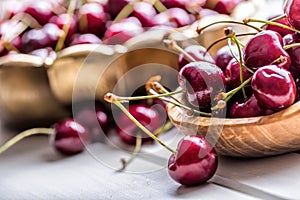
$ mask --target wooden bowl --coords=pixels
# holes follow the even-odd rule
[[[170,119],[177,128],[185,135],[197,135],[208,138],[212,144],[215,144],[216,151],[221,155],[239,157],[263,157],[282,154],[285,153],[300,150],[300,136],[299,132],[300,126],[300,102],[297,102],[284,110],[267,116],[244,118],[227,118],[223,119],[219,118],[212,118],[196,116],[186,116],[184,110],[171,104],[167,105],[167,111]],[[184,102],[183,95],[178,95],[178,99],[182,102]]]

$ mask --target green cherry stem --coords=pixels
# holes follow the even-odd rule
[[[299,47],[300,45],[300,43],[292,43],[294,44],[286,45],[283,47],[285,51],[286,50],[287,50],[294,47]]]
[[[62,33],[59,38],[57,43],[55,49],[56,52],[61,50],[63,48],[64,44],[65,41],[70,28],[70,24],[71,20],[73,17],[78,0],[71,0],[69,4],[69,6],[67,12],[69,18],[67,23],[64,24],[62,29]]]
[[[3,145],[0,148],[0,155],[12,146],[21,140],[29,136],[41,134],[51,135],[54,134],[54,130],[51,128],[34,128],[22,132],[17,135],[9,140]]]
[[[287,26],[283,24],[271,21],[260,20],[258,19],[251,18],[247,18],[243,20],[244,24],[248,24],[250,22],[255,22],[267,24],[276,26],[286,29],[299,33],[300,33],[300,30],[295,29],[291,27]]]
[[[282,19],[286,17],[286,14],[284,14],[279,16],[278,16],[271,19],[268,21],[272,21],[272,22]],[[263,29],[267,24],[264,24],[259,28]]]
[[[222,24],[224,23],[229,24],[227,23],[232,24],[237,24],[247,26],[254,29],[259,32],[263,30],[255,26],[245,23],[238,21],[230,20],[226,20],[224,21],[217,21],[207,25],[201,28],[198,27],[196,31],[199,35],[200,34],[206,29],[214,25],[218,24]]]
[[[129,111],[118,101],[114,98],[115,95],[111,93],[107,93],[104,97],[104,101],[105,99],[106,101],[114,104],[122,110],[127,116],[130,119],[145,133],[155,141],[157,142],[165,148],[175,155],[176,153],[176,151],[172,149],[164,143],[159,139],[145,127],[137,120],[133,117]]]
[[[118,14],[115,18],[113,22],[113,23],[117,23],[121,21],[121,20],[126,18],[133,12],[134,8],[134,2],[129,2]]]
[[[231,98],[233,96],[240,90],[246,86],[252,79],[252,77],[249,78],[245,81],[239,86],[236,88],[235,88],[232,90],[226,93],[225,94],[225,102],[228,102]]]
[[[160,0],[154,0],[153,6],[154,6],[159,13],[166,11],[168,9],[163,5],[165,4],[162,4]]]
[[[140,151],[141,150],[142,142],[142,138],[141,134],[137,134],[136,137],[136,143],[133,153],[132,152],[131,157],[127,160],[126,160],[123,158],[120,159],[121,163],[122,163],[122,167],[118,170],[116,171],[120,172],[124,170],[125,170],[125,169],[136,157]]]

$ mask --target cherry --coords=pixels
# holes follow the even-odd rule
[[[201,108],[210,108],[212,103],[210,99],[214,99],[221,91],[223,93],[225,80],[224,75],[221,69],[215,65],[207,62],[197,61],[199,62],[192,62],[183,67],[179,72],[178,77],[178,81],[181,88],[186,89],[187,100],[194,106]]]
[[[154,25],[152,21],[154,16],[156,15],[156,11],[152,4],[145,2],[138,2],[134,4],[133,12],[132,15],[138,18],[140,21],[143,27],[151,27]]]
[[[222,69],[223,72],[225,73],[228,63],[232,60],[233,56],[228,45],[224,45],[226,46],[221,47],[216,53],[213,58],[215,60],[215,64]],[[236,46],[235,45],[232,49],[234,54],[237,56],[239,55],[238,50]]]
[[[191,186],[197,185],[205,182],[211,178],[215,174],[218,164],[218,157],[213,147],[204,138],[197,136],[185,136],[179,143],[177,148],[176,155],[172,154],[169,159],[168,166],[168,171],[171,178],[182,185]]]
[[[266,109],[260,106],[257,99],[256,99],[255,95],[252,94],[250,98],[247,101],[243,102],[236,101],[231,107],[230,112],[230,117],[233,118],[243,118],[260,116],[267,115],[273,113],[273,111],[269,110]]]
[[[50,47],[46,47],[46,48],[37,49],[33,51],[28,53],[28,54],[38,56],[45,60],[50,58],[51,60],[50,62],[53,62],[56,58],[57,56],[54,50]],[[49,63],[51,64],[53,63]]]
[[[295,98],[296,94],[296,89],[295,82],[290,72],[284,69],[280,68],[275,65],[270,65],[259,68],[254,74],[251,83],[252,88],[254,94],[257,99],[259,104],[264,107],[273,110],[279,110],[289,106],[294,103]]]
[[[165,25],[173,27],[180,27],[188,25],[192,23],[196,20],[194,16],[191,15],[186,11],[180,8],[171,8],[167,10],[156,15],[153,19],[153,23],[156,25]]]
[[[63,29],[64,25],[67,24],[69,25],[68,33],[67,34],[67,38],[70,38],[77,30],[77,20],[75,16],[74,15],[71,19],[69,15],[70,14],[64,13],[56,16],[54,16],[49,20],[49,24],[50,23],[56,24],[60,29]]]
[[[129,113],[151,132],[156,130],[157,129],[162,126],[163,121],[158,111],[154,109],[145,104],[132,104],[134,105],[129,105]],[[120,136],[121,140],[127,144],[135,144],[136,140],[136,135],[140,132],[142,135],[142,142],[151,141],[153,140],[147,136],[148,135],[143,134],[139,131],[139,127],[134,123],[123,113],[121,113],[119,117],[117,119],[118,124],[117,125],[116,131],[119,136]]]
[[[242,84],[240,77],[240,63],[235,60],[235,58],[232,58],[230,62],[228,64],[226,68],[225,76],[226,76],[227,85],[227,89],[231,90],[237,87]],[[242,73],[243,81],[244,81],[252,76],[252,75],[244,66],[242,69]]]
[[[128,3],[132,1],[133,0],[109,0],[108,3],[108,11],[112,18],[115,18],[119,13]]]
[[[74,34],[70,43],[70,46],[81,44],[101,44],[102,42],[100,38],[93,34],[85,33],[87,34]]]
[[[284,6],[284,13],[286,14],[287,18],[288,21],[291,26],[299,30],[300,28],[300,5],[298,0],[286,0]]]
[[[25,13],[29,14],[37,20],[41,25],[45,25],[49,20],[49,19],[56,14],[53,13],[53,9],[50,3],[46,1],[35,1],[29,3],[24,10]]]
[[[267,30],[271,30],[277,32],[283,37],[288,34],[293,33],[293,31],[277,26],[268,24],[269,25],[266,25],[265,29]],[[288,21],[286,17],[273,21],[287,26],[289,26],[289,25]],[[274,16],[269,18],[268,20],[270,20],[274,18],[278,17],[281,15],[276,15]]]
[[[286,51],[282,48],[283,43],[282,36],[281,38],[280,34],[274,31],[268,30],[263,30],[250,39],[246,45],[244,51],[244,59],[246,66],[254,70],[255,70],[265,65],[269,65],[281,57],[287,58],[285,59],[287,60],[277,65],[285,69],[289,69],[291,62],[290,57]]]
[[[33,29],[28,31],[23,34],[22,38],[23,52],[27,53],[36,49],[47,47],[55,48],[55,46],[59,38],[62,33],[62,30],[58,28],[55,24],[49,23],[45,25],[44,25],[42,29]]]
[[[192,7],[197,5],[197,7],[203,6],[206,2],[206,0],[196,0],[192,1],[186,0],[161,0],[162,3],[168,8],[172,8],[176,7],[184,9],[194,8]]]
[[[293,72],[293,75],[296,75],[297,78],[299,74],[300,76],[300,48],[299,46],[295,46],[288,49],[287,51],[291,59],[291,66],[292,64],[290,71]],[[295,43],[299,43],[300,41],[300,37],[298,33],[292,33],[294,34],[289,34],[284,37],[284,44],[286,45],[290,45]]]
[[[212,9],[216,11],[221,14],[224,14],[229,15],[233,12],[237,5],[243,1],[244,0],[207,0],[205,7]]]
[[[106,14],[102,5],[97,3],[87,3],[80,7],[78,15],[79,21],[79,31],[82,33],[91,33],[96,35],[100,37],[104,35],[103,34],[105,30],[105,24],[107,20],[108,19]]]
[[[195,59],[195,61],[204,61],[209,62],[214,64],[215,63],[213,59],[207,51],[206,48],[200,45],[191,45],[187,47],[183,50]],[[178,60],[179,70],[187,64],[190,62],[186,59],[185,58],[183,54],[180,54]]]
[[[90,136],[88,130],[82,125],[78,122],[77,122],[72,119],[66,119],[64,120],[59,122],[53,125],[54,130],[54,134],[52,134],[50,140],[51,144],[55,147],[56,150],[64,154],[68,154],[69,155],[78,153],[84,150],[86,143],[87,145],[90,141]]]
[[[104,38],[106,43],[109,44],[113,45],[114,44],[121,44],[125,42],[129,39],[143,32],[144,30],[141,26],[141,24],[137,18],[133,17],[129,17],[129,18],[124,19],[117,23],[113,23],[112,25],[108,27],[105,33]]]

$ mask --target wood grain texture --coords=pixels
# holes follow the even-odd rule
[[[207,138],[214,144],[216,149],[220,154],[228,156],[247,157],[262,157],[281,154],[289,152],[300,150],[300,102],[298,102],[289,107],[284,110],[268,116],[233,119],[228,118],[222,119],[190,116],[186,116],[185,112],[180,108],[170,104],[168,106],[168,113],[169,117],[176,127],[182,131],[186,135],[197,134]],[[182,100],[182,96],[179,95],[178,99]]]

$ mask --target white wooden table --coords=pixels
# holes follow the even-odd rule
[[[64,157],[55,152],[50,145],[46,136],[33,136],[22,141],[0,156],[0,198],[5,200],[28,199],[32,200],[39,199],[144,199],[300,199],[300,155],[296,153],[261,159],[241,159],[221,157],[216,175],[206,184],[190,188],[181,186],[173,181],[168,175],[166,167],[169,153],[157,145],[146,146],[143,150],[143,154],[139,155],[128,167],[124,172],[115,171],[120,167],[119,159],[123,157],[128,158],[130,154],[126,151],[120,149],[111,144],[95,143],[88,146],[86,152],[70,157]],[[180,137],[175,128],[161,138],[173,147]],[[0,142],[3,142],[15,134],[2,127]],[[109,141],[116,141],[113,136]]]

